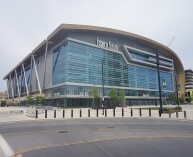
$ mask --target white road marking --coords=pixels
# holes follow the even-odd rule
[[[9,145],[2,135],[0,133],[0,147],[1,147],[3,151],[6,156],[7,157],[13,156],[15,154],[13,150]]]

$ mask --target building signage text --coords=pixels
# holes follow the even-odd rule
[[[118,46],[114,44],[110,43],[110,41],[106,42],[105,42],[101,40],[99,40],[98,36],[97,38],[97,46],[108,49],[114,51],[118,52],[116,51],[118,51]]]

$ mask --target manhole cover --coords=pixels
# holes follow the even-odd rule
[[[108,128],[116,128],[114,127],[105,127]]]
[[[69,132],[65,130],[61,130],[61,131],[58,132],[60,133],[67,133]]]

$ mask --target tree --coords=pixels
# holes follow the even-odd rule
[[[5,107],[6,105],[6,101],[4,100],[0,100],[0,105],[1,107]]]
[[[125,91],[126,90],[122,89],[120,91],[119,99],[122,106],[126,105],[124,104],[125,102]]]
[[[43,105],[44,105],[46,100],[45,101],[45,97],[41,96],[35,96],[34,99],[36,102],[36,104]]]
[[[32,105],[33,101],[34,100],[32,96],[27,96],[25,99],[25,101],[27,105]]]
[[[98,92],[98,89],[95,85],[94,87],[93,85],[92,90],[89,95],[91,98],[92,96],[93,102],[94,100],[95,106],[99,107],[98,106],[100,98],[100,96]]]
[[[111,87],[109,94],[110,99],[111,103],[114,107],[119,105],[120,101],[119,97],[117,96],[116,89],[112,88]]]
[[[188,99],[188,100],[190,104],[193,100],[193,96],[191,94]]]
[[[182,105],[185,101],[185,95],[186,94],[182,93],[179,100]]]
[[[172,96],[172,99],[175,105],[177,102],[177,92],[174,92]]]

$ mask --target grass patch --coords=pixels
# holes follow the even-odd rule
[[[178,106],[174,107],[163,107],[163,111],[169,111],[171,109],[182,109],[182,107],[181,106]],[[149,108],[152,110],[159,110],[161,108],[159,107],[151,107],[147,108],[149,107],[140,108],[143,110],[149,110]],[[132,108],[135,109],[140,109],[138,108]]]

